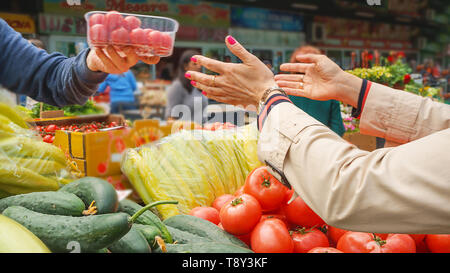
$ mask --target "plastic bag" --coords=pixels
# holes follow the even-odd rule
[[[255,123],[233,129],[210,131],[206,130],[183,130],[163,138],[154,143],[144,145],[134,149],[128,149],[122,158],[121,169],[142,199],[146,204],[156,201],[174,199],[179,201],[179,205],[162,205],[156,208],[163,219],[182,213],[187,214],[193,208],[197,206],[210,206],[216,197],[227,193],[232,194],[243,185],[249,172],[263,164],[259,161],[256,154],[258,133]]]
[[[0,101],[0,198],[12,195],[21,194],[38,191],[47,191],[58,190],[61,185],[69,183],[73,178],[68,169],[66,158],[62,150],[50,144],[43,142],[42,138],[35,132],[29,128],[21,113],[14,107]]]

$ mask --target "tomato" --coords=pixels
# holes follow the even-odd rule
[[[450,234],[427,234],[425,240],[426,244],[431,253],[450,253]]]
[[[148,37],[145,33],[145,31],[141,28],[136,28],[132,30],[130,34],[130,40],[133,44],[140,45],[144,45],[148,44]]]
[[[162,43],[163,37],[161,32],[156,30],[152,30],[148,35],[149,39],[149,45],[155,49],[159,49],[162,45]]]
[[[130,37],[128,31],[123,27],[121,27],[111,32],[111,35],[110,40],[115,43],[120,44],[124,44],[124,45],[129,43]]]
[[[129,15],[131,16],[126,16],[123,20],[123,25],[128,31],[132,31],[132,30],[140,27],[141,25],[141,20],[134,16]]]
[[[347,230],[346,230],[338,228],[331,226],[328,225],[327,232],[327,234],[331,242],[332,243],[336,245],[339,240],[341,236],[347,232],[349,231]]]
[[[271,218],[259,222],[255,227],[251,234],[251,248],[254,252],[259,253],[292,253],[294,249],[294,243],[285,224],[280,220],[275,218]]]
[[[386,241],[372,233],[356,232],[350,231],[342,235],[338,242],[337,247],[340,250],[346,253],[416,253],[416,248],[414,240],[412,237],[406,234],[388,234]]]
[[[335,248],[331,247],[317,247],[308,251],[307,253],[345,253]]]
[[[53,142],[52,137],[51,135],[46,135],[43,137],[43,141],[47,143],[52,143]]]
[[[217,225],[218,224],[220,223],[219,215],[219,211],[216,209],[212,207],[207,207],[199,206],[201,207],[196,207],[190,210],[189,215],[195,216],[211,222]]]
[[[296,197],[290,204],[285,204],[282,208],[283,213],[286,215],[288,221],[293,224],[300,226],[309,228],[312,227],[319,227],[325,224],[325,222],[312,210],[309,207],[300,197]]]
[[[50,125],[49,125],[45,128],[45,132],[55,132],[58,128],[56,125],[52,124]]]
[[[108,36],[107,31],[105,26],[101,24],[97,24],[90,27],[89,32],[89,36],[90,40],[94,43],[106,43],[108,40]]]
[[[235,235],[235,237],[236,237],[242,241],[249,246],[251,245],[251,231],[250,233],[242,235]]]
[[[287,189],[286,191],[285,200],[284,198],[284,203],[287,204],[291,199],[294,193],[294,190],[292,189]]]
[[[124,24],[122,15],[116,11],[110,11],[106,13],[105,18],[104,24],[105,24],[108,31],[110,32],[123,26]]]
[[[323,232],[316,228],[307,229],[301,228],[294,231],[291,236],[294,243],[294,253],[306,253],[310,250],[316,247],[329,247],[329,242],[327,236]]]
[[[269,211],[274,210],[280,208],[285,198],[287,188],[272,175],[268,171],[266,166],[262,166],[253,170],[247,177],[244,186],[244,192],[253,196],[258,200],[260,204],[263,211]]]
[[[249,233],[258,223],[261,217],[262,213],[260,205],[257,200],[257,199],[247,194],[242,194],[226,204],[221,208],[220,215],[220,221],[226,231],[234,235],[241,235]]]
[[[244,193],[243,189],[244,191],[244,186],[242,186],[237,190],[236,191],[234,194],[234,196],[238,196],[244,194]]]
[[[265,213],[267,214],[263,214],[260,221],[267,220],[265,219],[275,218],[279,219],[285,223],[288,228],[289,226],[289,224],[287,220],[285,215],[276,213]]]
[[[230,194],[224,194],[216,198],[212,204],[212,207],[216,208],[219,212],[224,205],[227,203],[232,201],[232,200],[236,197]]]
[[[105,20],[105,15],[103,14],[94,14],[89,17],[89,26],[92,27],[93,25],[100,24],[104,24]]]

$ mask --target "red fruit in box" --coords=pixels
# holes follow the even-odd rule
[[[130,37],[129,32],[123,27],[121,27],[111,32],[110,41],[111,41],[118,44],[125,44],[129,43],[130,39]]]
[[[149,45],[155,49],[155,50],[161,47],[163,38],[162,34],[160,31],[154,30],[155,31],[151,31],[148,36],[149,38]]]
[[[148,37],[145,33],[144,29],[138,27],[138,28],[133,29],[130,34],[130,39],[133,44],[141,45],[145,45],[148,44]]]
[[[116,11],[111,11],[105,14],[105,24],[107,27],[108,31],[112,31],[121,27],[125,24],[124,23],[122,15]]]
[[[89,28],[89,36],[91,41],[95,43],[104,43],[108,41],[108,37],[106,28],[104,25],[100,24],[96,24]]]
[[[162,36],[162,47],[165,49],[170,49],[172,46],[172,39],[169,34],[167,34],[163,33]]]
[[[104,24],[105,20],[105,15],[103,14],[93,14],[93,15],[89,17],[89,26],[91,27],[96,24]]]
[[[141,26],[141,22],[137,17],[133,16],[126,16],[123,21],[123,25],[128,31],[132,31],[132,30],[140,27]]]

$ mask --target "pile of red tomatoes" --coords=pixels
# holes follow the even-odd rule
[[[450,235],[400,234],[381,234],[351,231],[345,230],[328,225],[298,196],[288,204],[293,195],[293,191],[289,190],[267,171],[266,167],[259,167],[252,171],[248,176],[243,187],[238,190],[234,195],[228,194],[217,197],[211,207],[196,207],[191,210],[190,215],[202,218],[211,222],[245,242],[255,253],[400,253],[433,252],[450,252]]]

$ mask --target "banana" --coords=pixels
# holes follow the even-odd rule
[[[6,138],[0,140],[0,153],[7,156],[26,157],[53,160],[61,164],[65,165],[67,164],[65,155],[63,151],[57,147],[51,144],[39,140],[35,140],[27,137],[18,136],[20,137]]]
[[[26,168],[12,164],[2,162],[0,165],[0,189],[11,192],[7,190],[8,186],[24,188],[29,189],[36,191],[53,191],[59,189],[59,186],[57,182],[51,179],[47,178],[32,171]]]
[[[11,164],[15,164],[18,166],[24,167],[36,173],[43,175],[49,174],[53,174],[60,171],[66,167],[58,162],[51,160],[34,158],[14,157],[6,157],[0,153],[0,164],[7,163]]]
[[[0,114],[4,116],[16,124],[23,128],[29,128],[29,127],[25,121],[17,112],[17,110],[16,110],[4,103],[0,102]]]

